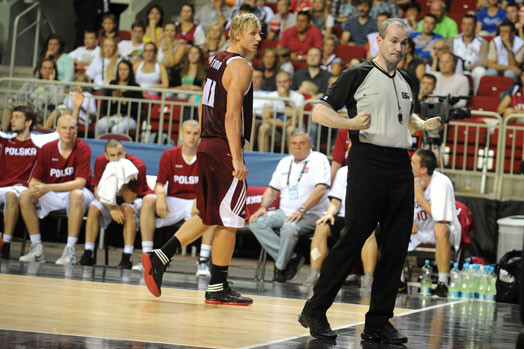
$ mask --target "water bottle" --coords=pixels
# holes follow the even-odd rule
[[[450,280],[448,290],[448,298],[460,298],[460,272],[458,268],[458,263],[454,263],[453,268],[450,272]]]
[[[461,298],[466,299],[470,299],[471,297],[471,275],[468,263],[464,263],[463,268],[460,275],[460,292]]]
[[[488,286],[488,282],[489,266],[484,266],[480,275],[478,287],[479,297],[480,300],[485,300],[486,298],[486,291]]]
[[[425,264],[422,268],[422,271],[420,284],[421,294],[425,296],[430,295],[431,295],[431,287],[432,283],[431,276],[432,272],[431,271],[430,261],[429,260],[425,260]]]
[[[488,279],[488,283],[485,295],[486,296],[486,300],[490,302],[494,302],[496,297],[496,291],[497,293],[496,286],[497,277],[494,271],[494,267],[489,266],[489,270]]]
[[[471,266],[470,265],[472,275],[471,284],[471,289],[472,295],[471,293],[472,298],[479,299],[479,297],[480,299],[478,287],[479,289],[480,273],[480,265],[476,264]]]

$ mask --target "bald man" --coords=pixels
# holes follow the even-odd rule
[[[46,144],[39,154],[29,184],[29,189],[20,194],[20,206],[23,218],[31,238],[31,249],[29,253],[19,258],[22,262],[45,262],[39,227],[39,220],[47,216],[51,212],[64,209],[68,212],[68,240],[62,256],[57,260],[56,264],[75,263],[75,247],[85,211],[94,198],[93,194],[86,188],[86,184],[91,176],[90,164],[91,150],[85,142],[77,138],[77,122],[73,116],[67,114],[60,117],[57,124],[57,131],[60,137],[58,140]]]

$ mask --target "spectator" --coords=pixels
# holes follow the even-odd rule
[[[447,41],[443,39],[439,39],[434,41],[435,42],[431,51],[431,66],[430,71],[440,71],[439,64],[439,60],[442,53],[447,52],[451,52],[454,60],[455,66],[455,74],[464,74],[464,62],[461,57],[455,55],[450,51],[450,47],[448,45]]]
[[[94,59],[88,67],[85,74],[97,85],[107,85],[113,80],[116,75],[116,70],[119,59],[119,55],[116,41],[111,38],[105,38],[102,44],[99,56]],[[100,90],[102,87],[94,87],[95,90]]]
[[[330,13],[335,19],[337,25],[341,25],[346,22],[349,18],[353,18],[358,16],[358,12],[357,8],[353,4],[353,0],[332,0],[331,5]]]
[[[331,172],[331,182],[333,183],[338,170],[343,166],[347,165],[347,158],[351,142],[349,138],[348,130],[340,129],[337,131],[337,135],[332,155]]]
[[[506,20],[506,12],[500,5],[498,0],[488,0],[489,6],[478,10],[477,16],[476,31],[479,35],[486,36],[496,36],[497,27],[499,23]]]
[[[450,49],[453,54],[461,58],[464,62],[464,69],[471,74],[474,86],[474,95],[476,95],[481,77],[485,75],[486,70],[488,63],[488,42],[481,37],[475,34],[476,18],[473,14],[467,14],[463,17],[461,25],[462,33],[450,39],[449,44]]]
[[[98,39],[98,46],[102,46],[103,41],[107,38],[111,38],[114,39],[116,43],[120,43],[121,39],[120,35],[117,29],[117,21],[116,16],[112,13],[105,13],[102,18],[102,30],[99,34]]]
[[[296,25],[284,31],[279,41],[278,47],[288,47],[291,53],[291,61],[300,61],[304,60],[306,54],[311,47],[316,47],[320,49],[322,46],[322,34],[320,30],[311,24],[311,16],[309,12],[302,11],[297,14]]]
[[[357,57],[352,57],[354,58],[351,58],[348,64],[348,68],[350,68],[358,65],[362,63],[362,61],[361,59]]]
[[[120,101],[113,101],[105,100],[102,106],[102,112],[106,115],[98,120],[96,124],[96,136],[105,133],[126,133],[127,131],[136,129],[138,112],[138,103],[136,100],[142,98],[142,92],[138,90],[112,89],[109,88],[105,90],[105,96],[117,97],[122,98]],[[132,64],[125,59],[118,63],[116,79],[111,81],[110,85],[126,86],[133,87],[139,87],[135,80]]]
[[[415,46],[414,42],[412,38],[408,38],[408,43],[405,55],[397,66],[397,68],[406,71],[410,77],[413,85],[412,88],[414,94],[418,93],[418,83],[424,74],[425,70],[425,65],[423,61],[419,58],[414,56],[413,54]]]
[[[277,3],[277,13],[270,20],[270,30],[268,30],[267,38],[271,40],[278,40],[281,35],[289,28],[296,26],[296,15],[290,11],[290,0],[279,0]]]
[[[372,33],[367,34],[367,51],[366,56],[367,54],[367,59],[371,59],[376,57],[378,53],[379,47],[378,49],[377,37],[380,33],[377,31]],[[376,17],[377,24],[377,28],[380,28],[382,24],[386,19],[390,18],[390,15],[386,12],[380,12]]]
[[[53,34],[48,37],[42,48],[39,59],[42,60],[46,58],[50,58],[56,61],[58,80],[63,81],[72,81],[74,76],[74,63],[72,59],[65,51],[65,41],[59,35]]]
[[[132,23],[131,40],[123,40],[118,43],[118,50],[121,57],[134,63],[141,59],[142,54],[144,49],[144,40],[143,40],[146,28],[142,21],[138,20]]]
[[[253,97],[254,95],[253,104],[253,109],[254,113],[257,117],[261,117],[264,111],[264,107],[267,101],[263,98],[269,96],[267,95],[271,92],[262,90],[262,87],[264,80],[263,72],[259,69],[253,69],[252,83],[253,85]]]
[[[458,35],[458,28],[457,24],[454,20],[449,17],[445,15],[446,6],[444,2],[439,0],[434,0],[430,6],[430,14],[436,15],[436,22],[434,30],[435,33],[440,35],[446,39]],[[424,20],[419,22],[417,27],[417,31],[419,32],[423,31],[423,24],[426,18],[424,16]]]
[[[268,25],[270,20],[275,14],[271,7],[270,7],[266,5],[266,0],[255,0],[255,6],[262,8],[266,13],[265,20],[266,21],[265,24]],[[274,0],[270,0],[272,1]]]
[[[436,84],[437,80],[435,76],[426,72],[420,80],[419,91],[417,97],[415,101],[414,112],[420,115],[420,103],[424,100],[426,96],[433,94]],[[426,100],[430,100],[434,98],[426,98]]]
[[[184,60],[184,63],[176,69],[171,77],[171,85],[172,89],[190,91],[201,91],[203,86],[206,74],[206,69],[207,65],[203,51],[198,46],[192,46],[188,50]]]
[[[136,62],[134,65],[135,80],[137,84],[145,90],[143,93],[144,98],[149,99],[158,99],[159,97],[158,92],[148,92],[147,89],[152,88],[169,88],[169,81],[167,71],[163,64],[157,62],[157,48],[155,42],[149,42],[144,45],[143,58],[142,62]]]
[[[158,62],[163,64],[169,72],[173,68],[177,66],[182,60],[185,54],[186,47],[179,42],[177,38],[177,33],[175,23],[169,22],[164,24],[163,32],[163,36],[159,39],[159,48],[158,52],[157,57]]]
[[[308,50],[306,60],[308,67],[304,69],[297,71],[293,76],[293,83],[291,89],[297,91],[303,81],[308,80],[313,82],[317,85],[319,93],[324,93],[328,86],[328,81],[331,76],[329,72],[320,68],[321,61],[322,57],[322,50],[315,47],[313,47]]]
[[[262,31],[265,32],[265,29],[268,22],[269,24],[269,18],[266,11],[265,11],[263,7],[257,6],[256,1],[257,0],[243,0],[241,5],[239,5],[233,8],[230,19],[232,19],[237,15],[240,13],[240,8],[241,10],[242,5],[249,5],[252,9],[253,7],[253,12],[258,19],[263,29]]]
[[[267,91],[277,91],[276,78],[277,73],[279,70],[279,59],[275,48],[268,48],[263,51],[261,61],[260,68],[263,72],[264,76],[264,81],[262,86],[262,90]]]
[[[177,23],[177,37],[179,41],[183,44],[188,45],[192,45],[202,47],[206,40],[205,33],[201,26],[196,24],[193,20],[194,12],[194,7],[192,3],[187,2],[182,5],[179,15],[181,21]]]
[[[151,42],[157,43],[162,36],[162,29],[164,17],[164,12],[162,7],[157,4],[153,4],[148,8],[146,18],[146,27],[143,39],[144,42],[148,42],[153,41]]]
[[[332,30],[335,23],[335,19],[329,12],[329,10],[326,4],[326,0],[313,0],[311,15],[312,13],[312,23],[319,29],[320,29],[324,37],[332,34]]]
[[[425,15],[423,20],[422,31],[416,32],[410,35],[413,40],[415,44],[415,48],[414,55],[422,59],[426,62],[429,62],[431,55],[431,51],[433,47],[435,40],[443,38],[440,34],[434,32],[437,19],[436,16],[430,13]]]
[[[307,80],[303,81],[298,90],[298,92],[302,94],[304,97],[304,99],[308,99],[313,98],[318,94],[318,87],[311,81]],[[335,77],[331,77],[330,80],[333,78]]]
[[[518,30],[517,26],[519,21],[519,11],[520,7],[518,3],[513,2],[506,5],[505,12],[506,10],[506,19],[514,24],[517,30]]]
[[[463,75],[454,73],[455,67],[453,56],[450,52],[446,52],[441,55],[439,64],[440,72],[433,72],[437,80],[434,92],[437,95],[447,96],[449,94],[452,96],[469,96],[469,84],[467,78]],[[456,107],[465,107],[467,102],[466,100],[461,100],[452,106]]]
[[[86,30],[84,33],[84,46],[77,47],[77,48],[69,53],[69,55],[73,61],[76,66],[83,68],[88,66],[95,57],[99,55],[100,48],[97,44],[96,32],[91,30]]]
[[[91,184],[94,188],[95,198],[90,204],[87,215],[85,247],[84,252],[79,262],[80,265],[92,266],[95,262],[93,257],[96,240],[101,226],[105,230],[112,221],[123,225],[124,250],[121,261],[116,268],[123,269],[132,269],[132,256],[137,228],[138,213],[142,204],[142,197],[152,192],[146,182],[146,166],[142,160],[132,155],[127,154],[124,146],[119,140],[111,139],[105,143],[105,152],[97,157],[94,164],[94,174]],[[107,178],[106,171],[122,171],[127,165],[138,172],[133,180],[127,182],[118,190],[112,190],[116,193],[111,199],[111,203],[107,202],[109,195],[105,196],[101,200],[99,188],[105,185],[110,187],[111,177]],[[109,163],[113,165],[108,167]]]
[[[228,20],[231,16],[231,8],[225,5],[223,0],[211,0],[210,3],[204,5],[200,9],[195,16],[195,22],[202,27],[205,32],[208,33],[211,25],[216,22],[223,28]]]
[[[258,151],[267,152],[270,148],[269,137],[274,127],[282,128],[282,132],[287,132],[288,139],[294,127],[293,121],[297,122],[296,117],[299,113],[300,108],[304,105],[304,98],[302,94],[291,89],[291,77],[287,72],[281,71],[277,75],[276,80],[277,86],[277,90],[270,93],[266,96],[277,98],[288,98],[292,100],[294,104],[291,104],[287,101],[275,100],[269,100],[264,104],[267,110],[264,114],[263,121],[259,129],[258,136]]]
[[[343,32],[341,40],[341,44],[347,44],[351,42],[353,44],[363,46],[367,44],[367,35],[378,31],[375,18],[374,19],[369,16],[370,8],[370,3],[366,0],[357,0],[356,5],[358,12],[358,17],[348,19],[343,26]]]
[[[226,43],[224,32],[224,28],[222,26],[219,22],[213,22],[209,27],[207,32],[206,41],[202,48],[205,53],[208,61],[210,64],[216,53],[222,51]]]
[[[334,76],[339,76],[344,68],[344,63],[342,59],[336,56],[336,49],[338,45],[338,39],[334,34],[324,36],[323,54],[320,68],[329,72]]]
[[[515,23],[515,27],[518,32],[519,33],[517,33],[520,38],[524,40],[524,9],[520,9],[518,12],[518,20],[516,24]]]
[[[510,88],[509,93],[505,94],[496,111],[505,118],[512,114],[520,113],[524,113],[524,91],[523,87],[524,75],[524,67],[522,65],[521,70],[520,79],[518,83]],[[513,122],[523,122],[524,118],[519,118],[511,120]]]
[[[403,20],[408,26],[410,28],[410,32],[416,32],[417,30],[417,21],[421,11],[421,8],[419,3],[414,1],[411,1],[407,6],[405,13],[405,17]]]
[[[310,11],[312,7],[312,4],[313,0],[291,0],[291,7],[293,12],[296,13],[303,11]]]
[[[330,185],[330,172],[328,159],[325,155],[312,150],[312,143],[304,130],[297,128],[292,132],[289,143],[291,155],[284,158],[280,161],[262,198],[260,208],[251,215],[249,228],[263,247],[275,261],[274,282],[285,282],[295,276],[303,261],[303,257],[293,253],[299,237],[314,233],[315,223],[322,215],[328,206],[327,189]],[[280,209],[267,213],[268,208],[276,198],[280,191]],[[280,229],[280,235],[275,234],[273,229]]]
[[[20,207],[25,224],[31,239],[31,249],[29,253],[20,257],[20,261],[27,262],[41,262],[45,261],[40,232],[39,221],[53,211],[66,209],[68,213],[68,234],[67,243],[62,255],[55,263],[60,264],[76,264],[75,247],[81,227],[85,211],[94,198],[93,194],[85,187],[91,176],[90,164],[91,150],[88,145],[76,136],[77,129],[75,120],[71,115],[65,114],[58,119],[57,129],[60,139],[51,142],[44,145],[38,157],[29,182],[29,189],[20,194]]]
[[[279,58],[280,70],[281,70],[288,72],[292,77],[294,73],[294,67],[291,60],[291,55],[290,50],[286,47],[278,47],[277,50],[277,54]]]
[[[374,19],[377,19],[377,16],[381,13],[388,13],[389,17],[388,18],[400,18],[398,5],[393,1],[377,0],[373,0],[372,3],[371,9],[369,13],[369,16]]]
[[[516,83],[521,72],[519,66],[522,60],[521,55],[516,55],[523,46],[524,42],[520,37],[515,36],[514,24],[508,21],[503,21],[498,28],[499,35],[494,38],[489,44],[488,59],[488,70],[486,71],[486,75],[495,76],[504,76],[513,78]]]
[[[9,121],[11,120],[12,110],[16,105],[24,105],[29,107],[35,111],[37,115],[35,123],[42,123],[49,113],[53,111],[61,102],[63,98],[63,86],[48,83],[45,81],[56,80],[58,76],[56,63],[53,59],[47,58],[38,62],[36,69],[36,77],[43,81],[37,82],[25,82],[20,89],[15,95],[10,97],[8,101],[7,108],[3,110],[2,121],[2,130],[7,131],[9,126]]]

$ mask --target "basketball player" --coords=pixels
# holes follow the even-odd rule
[[[231,289],[227,280],[228,269],[234,249],[236,229],[244,226],[247,169],[244,164],[242,149],[249,141],[252,119],[252,69],[243,56],[255,53],[260,41],[260,23],[254,14],[242,14],[234,17],[231,23],[230,32],[231,45],[226,51],[218,53],[210,64],[199,110],[202,137],[197,154],[199,161],[199,180],[197,200],[198,215],[186,221],[176,234],[161,248],[142,255],[145,282],[151,293],[158,297],[161,293],[162,276],[172,256],[200,236],[212,226],[217,226],[212,251],[211,279],[205,294],[205,302],[215,304],[248,305],[252,303],[252,299],[242,296]]]
[[[60,139],[46,144],[40,152],[29,183],[29,190],[23,191],[20,196],[20,206],[23,218],[30,236],[32,245],[29,253],[20,257],[20,261],[33,262],[41,262],[45,260],[39,226],[39,219],[43,218],[53,211],[67,209],[68,215],[68,235],[67,244],[61,257],[57,260],[55,264],[70,264],[76,262],[75,253],[75,247],[85,211],[94,197],[92,193],[85,186],[91,175],[90,164],[91,150],[85,142],[76,137],[77,129],[77,123],[75,118],[68,113],[58,118],[57,129]],[[40,208],[36,210],[37,203]]]

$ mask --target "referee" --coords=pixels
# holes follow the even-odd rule
[[[309,327],[312,336],[324,339],[335,339],[337,334],[331,330],[326,314],[348,274],[355,257],[360,256],[361,247],[379,222],[383,230],[377,239],[381,252],[375,271],[371,294],[370,308],[366,316],[365,327],[361,336],[365,340],[387,343],[407,343],[407,337],[399,333],[389,321],[393,314],[398,282],[406,255],[413,222],[414,198],[414,182],[410,160],[407,150],[411,145],[410,131],[437,129],[440,125],[440,118],[436,117],[426,121],[411,113],[413,98],[408,75],[395,68],[404,56],[408,44],[409,28],[399,18],[385,20],[380,28],[377,40],[379,52],[377,57],[345,71],[328,91],[313,111],[313,120],[323,125],[343,129],[348,129],[352,144],[348,158],[349,173],[345,209],[345,228],[340,239],[328,255],[323,265],[320,277],[313,290],[315,294],[306,302],[298,321],[305,327]],[[351,118],[347,119],[336,113],[345,105]]]

